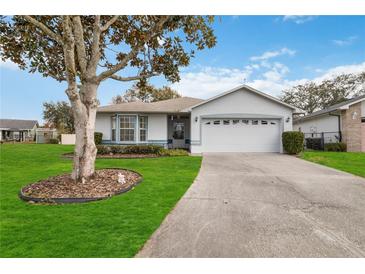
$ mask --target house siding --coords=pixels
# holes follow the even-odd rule
[[[338,117],[336,116],[325,114],[325,115],[314,117],[311,119],[294,123],[293,127],[295,131],[299,131],[299,130],[304,133],[314,133],[319,132],[317,133],[328,132],[337,132],[339,131],[338,122]]]
[[[361,151],[362,144],[365,140],[364,141],[365,136],[362,136],[361,121],[361,101],[359,103],[352,105],[346,110],[342,110],[341,114],[342,118],[342,132],[343,140],[347,145],[347,151],[352,152]],[[354,114],[357,113],[357,115]]]

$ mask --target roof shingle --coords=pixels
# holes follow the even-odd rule
[[[170,99],[156,102],[148,103],[137,101],[138,102],[133,102],[117,104],[110,105],[99,107],[97,111],[98,113],[119,112],[131,112],[131,113],[135,112],[156,113],[173,113],[180,112],[185,109],[192,106],[204,101],[204,100],[196,98],[188,97],[180,97],[182,98]]]

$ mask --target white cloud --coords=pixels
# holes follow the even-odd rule
[[[322,75],[313,79],[313,81],[318,82],[338,76],[342,74],[346,74],[353,73],[355,74],[360,73],[365,71],[365,60],[363,63],[348,65],[337,66],[326,70]]]
[[[357,36],[351,36],[344,39],[340,40],[332,40],[332,42],[336,45],[341,46],[345,46],[353,44],[358,38]]]
[[[283,20],[284,22],[289,21],[293,22],[297,24],[302,24],[311,21],[317,17],[318,16],[311,16],[293,15],[287,15],[283,17]]]
[[[18,66],[16,64],[9,60],[4,61],[0,60],[0,68],[4,69],[17,70],[18,68]]]
[[[185,96],[189,96],[201,98],[208,98],[217,94],[235,87],[244,83],[246,79],[248,79],[251,73],[251,70],[246,68],[242,70],[238,69],[225,68],[217,67],[205,67],[195,72],[186,72],[181,74],[181,78],[180,82],[172,84],[172,88],[177,90]]]
[[[285,78],[290,70],[286,65],[279,63],[266,63],[270,68],[260,67],[260,70],[264,70],[260,74],[251,79],[254,70],[253,65],[248,65],[242,70],[234,68],[207,67],[203,67],[194,72],[185,72],[181,74],[181,81],[172,85],[172,87],[180,92],[184,96],[191,96],[205,99],[226,91],[244,83],[257,89],[275,96],[279,96],[283,90],[299,84],[303,84],[310,80],[318,82],[337,76],[344,73],[359,73],[365,71],[365,61],[362,63],[349,65],[337,66],[326,70],[322,70],[321,75],[312,79],[302,78],[291,80]]]
[[[279,50],[275,51],[267,51],[262,54],[263,55],[257,56],[253,56],[249,59],[252,61],[268,60],[269,59],[283,55],[287,55],[291,56],[295,55],[296,51],[294,50],[289,49],[285,47]]]

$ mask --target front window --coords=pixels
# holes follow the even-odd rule
[[[135,133],[136,121],[136,117],[134,116],[120,116],[120,141],[127,142],[131,142],[135,141]]]
[[[148,121],[148,117],[146,116],[140,116],[139,119],[139,123],[140,141],[143,142],[147,141],[147,135]]]
[[[114,116],[115,117],[111,117],[111,126],[112,130],[111,135],[111,139],[112,141],[116,141],[116,117]]]

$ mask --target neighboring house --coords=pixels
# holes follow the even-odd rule
[[[307,136],[315,136],[322,135],[326,142],[336,142],[341,141],[347,144],[347,151],[361,151],[365,152],[365,95],[362,95],[332,106],[324,110],[318,111],[295,120],[294,123],[294,129],[303,132]]]
[[[207,100],[185,97],[161,101],[152,103],[136,102],[118,104],[99,107],[97,113],[95,126],[97,131],[103,133],[103,143],[118,144],[159,144],[169,148],[179,148],[190,149],[191,153],[214,152],[282,152],[281,132],[292,130],[292,114],[298,112],[296,108],[281,101],[276,98],[244,85],[238,87]]]
[[[21,142],[28,141],[34,141],[35,131],[39,123],[35,120],[29,120],[7,119],[0,119],[0,141],[17,141]]]

